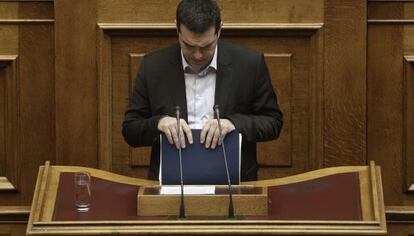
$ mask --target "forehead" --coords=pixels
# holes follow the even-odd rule
[[[180,34],[182,38],[186,43],[197,46],[203,46],[207,43],[211,43],[215,38],[216,33],[215,32],[215,26],[211,26],[208,30],[202,33],[196,33],[192,32],[185,26],[181,24],[180,27]]]

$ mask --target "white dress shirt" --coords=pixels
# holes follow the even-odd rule
[[[199,72],[193,72],[190,65],[188,64],[181,50],[182,63],[184,71],[185,84],[186,88],[187,114],[188,112],[188,124],[191,129],[201,129],[208,120],[214,118],[214,114],[213,110],[215,94],[216,77],[217,65],[217,46],[216,46],[214,55],[212,60],[206,68]]]

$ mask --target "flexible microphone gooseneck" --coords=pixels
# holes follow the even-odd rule
[[[219,105],[215,105],[214,107],[214,111],[216,115],[217,123],[218,121],[219,135],[219,143],[221,142],[222,149],[224,157],[224,160],[227,177],[228,184],[229,198],[228,217],[228,219],[233,219],[235,218],[234,213],[234,209],[232,195],[232,187],[231,183],[230,178],[227,161],[226,151],[225,150],[225,146],[222,134],[222,130],[219,112]]]
[[[180,169],[180,173],[181,189],[181,198],[179,214],[179,219],[184,219],[186,218],[185,214],[184,197],[184,191],[183,178],[182,165],[181,142],[181,137],[180,114],[180,107],[178,106],[176,106],[176,111],[177,129],[177,134],[179,142],[178,148]]]

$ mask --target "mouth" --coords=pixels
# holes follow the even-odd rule
[[[193,60],[193,63],[196,65],[200,65],[204,64],[204,60],[199,61],[201,60]]]

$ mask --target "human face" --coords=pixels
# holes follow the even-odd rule
[[[202,33],[194,33],[189,30],[186,26],[180,25],[181,32],[178,33],[179,43],[186,61],[190,64],[193,70],[199,71],[205,68],[211,61],[214,56],[214,54],[217,43],[220,34],[220,30],[216,35],[215,30],[215,26],[210,27],[206,32]]]

